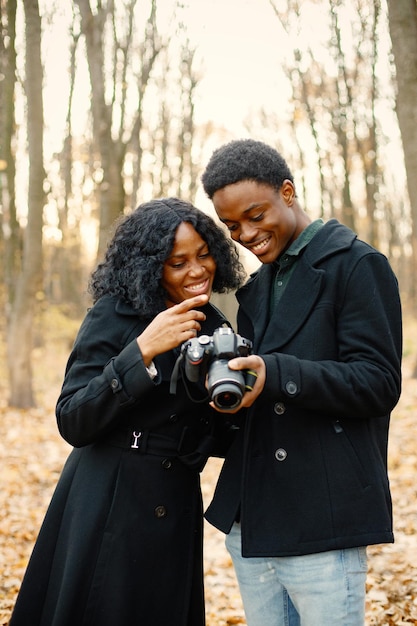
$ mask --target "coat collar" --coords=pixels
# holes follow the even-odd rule
[[[300,258],[289,283],[283,295],[279,305],[279,315],[274,315],[269,319],[269,303],[273,273],[272,264],[263,265],[252,275],[246,284],[236,294],[242,311],[251,321],[254,331],[253,343],[255,352],[262,352],[275,351],[283,347],[298,331],[305,321],[316,304],[322,289],[325,271],[318,266],[326,258],[350,248],[356,236],[352,231],[335,220],[330,220],[320,230],[311,241]]]

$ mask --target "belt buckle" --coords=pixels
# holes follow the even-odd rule
[[[142,435],[142,431],[136,432],[137,431],[133,431],[132,434],[133,442],[132,440],[131,448],[134,449],[138,449],[139,447],[139,441]]]

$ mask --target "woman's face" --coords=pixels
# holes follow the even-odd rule
[[[170,255],[164,263],[161,283],[168,296],[166,303],[168,308],[196,295],[206,294],[210,297],[216,270],[216,264],[214,259],[211,255],[207,244],[189,222],[182,222],[177,228],[173,247]]]

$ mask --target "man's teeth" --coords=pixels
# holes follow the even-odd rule
[[[252,249],[257,251],[263,248],[268,243],[269,239],[270,238],[266,238],[259,243],[253,247],[254,248]]]

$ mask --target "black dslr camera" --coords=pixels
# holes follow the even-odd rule
[[[204,335],[191,339],[183,344],[182,351],[184,358],[184,369],[186,377],[190,382],[198,382],[200,375],[207,375],[208,394],[210,398],[219,409],[233,409],[239,406],[245,391],[252,389],[253,382],[256,376],[255,372],[231,370],[228,366],[228,361],[233,358],[251,354],[252,344],[250,340],[244,338],[237,334],[229,327],[219,327],[214,331],[212,336]]]

